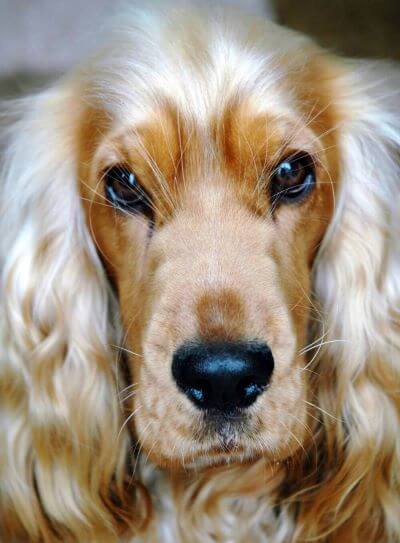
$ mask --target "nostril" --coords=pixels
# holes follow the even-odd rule
[[[204,407],[210,395],[210,385],[204,380],[200,380],[195,382],[190,386],[184,388],[186,395],[199,407]]]
[[[267,384],[266,382],[257,382],[257,378],[253,376],[244,378],[237,384],[237,396],[242,407],[246,407],[250,406],[263,391],[266,388]]]
[[[191,387],[186,390],[186,393],[196,404],[203,405],[205,401],[205,395],[204,391],[200,388],[197,388]]]

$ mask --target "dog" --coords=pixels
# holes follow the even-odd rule
[[[394,63],[346,60],[323,50],[306,37],[267,20],[235,11],[152,3],[145,8],[129,7],[102,33],[98,52],[47,90],[7,105],[7,125],[3,131],[1,226],[0,499],[0,543],[242,543],[320,541],[338,543],[395,543],[400,541],[400,332],[399,321],[400,283],[400,70]]]

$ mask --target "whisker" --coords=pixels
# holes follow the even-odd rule
[[[343,339],[332,339],[334,340],[323,341],[315,345],[308,346],[299,351],[299,354],[304,354],[314,349],[319,348],[325,345],[336,343],[349,343],[349,340]]]
[[[117,441],[119,441],[120,436],[126,426],[129,422],[142,407],[140,404],[126,419],[122,425],[117,437]]]
[[[322,408],[314,404],[313,403],[303,399],[302,401],[306,403],[308,405],[322,412],[322,413],[336,421],[341,422],[344,420],[337,417],[336,417],[328,412]]]
[[[112,344],[111,346],[116,349],[127,353],[136,356],[141,357],[143,356],[126,348],[119,345]]]

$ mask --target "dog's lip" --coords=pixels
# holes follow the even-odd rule
[[[209,469],[220,466],[238,464],[247,464],[262,456],[260,453],[251,447],[247,447],[236,442],[229,450],[221,445],[216,445],[204,446],[195,451],[185,452],[181,455],[175,457],[171,457],[164,452],[151,450],[149,454],[144,447],[145,455],[148,454],[147,458],[151,460],[154,464],[172,471],[187,471]]]
[[[253,447],[246,446],[237,436],[227,434],[226,436],[218,436],[218,443],[211,443],[200,447],[197,452],[191,453],[190,456],[185,464],[186,467],[209,467],[221,464],[240,462],[247,461],[254,458],[256,455]]]
[[[227,450],[219,447],[217,448],[211,448],[207,451],[200,452],[194,455],[190,455],[190,459],[185,464],[185,468],[190,469],[202,469],[218,467],[223,465],[240,463],[241,464],[251,462],[258,456],[254,450],[247,450],[242,446]]]
[[[208,420],[217,423],[224,423],[232,421],[236,422],[239,421],[243,421],[246,415],[246,409],[236,409],[226,413],[221,411],[217,409],[211,409],[206,411],[205,418]]]

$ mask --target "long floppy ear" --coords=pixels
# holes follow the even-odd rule
[[[382,62],[354,62],[345,67],[345,73],[334,81],[333,99],[336,103],[341,121],[337,128],[341,163],[340,185],[333,222],[327,234],[316,264],[316,288],[326,319],[323,354],[316,369],[318,374],[317,401],[323,414],[323,424],[325,455],[318,468],[324,471],[312,501],[303,510],[303,536],[316,537],[334,531],[338,541],[398,542],[400,535],[400,231],[400,69],[394,65]]]
[[[18,102],[13,107],[17,117],[6,131],[5,146],[1,176],[0,253],[2,262],[0,321],[0,541],[9,542],[20,536],[25,541],[68,542],[114,541],[129,515],[134,520],[132,511],[133,496],[127,496],[124,490],[124,479],[129,441],[126,431],[121,431],[122,423],[117,390],[115,362],[108,346],[113,340],[109,321],[110,303],[109,290],[100,261],[86,228],[77,186],[76,132],[80,114],[80,106],[70,83],[63,83],[52,90]]]

